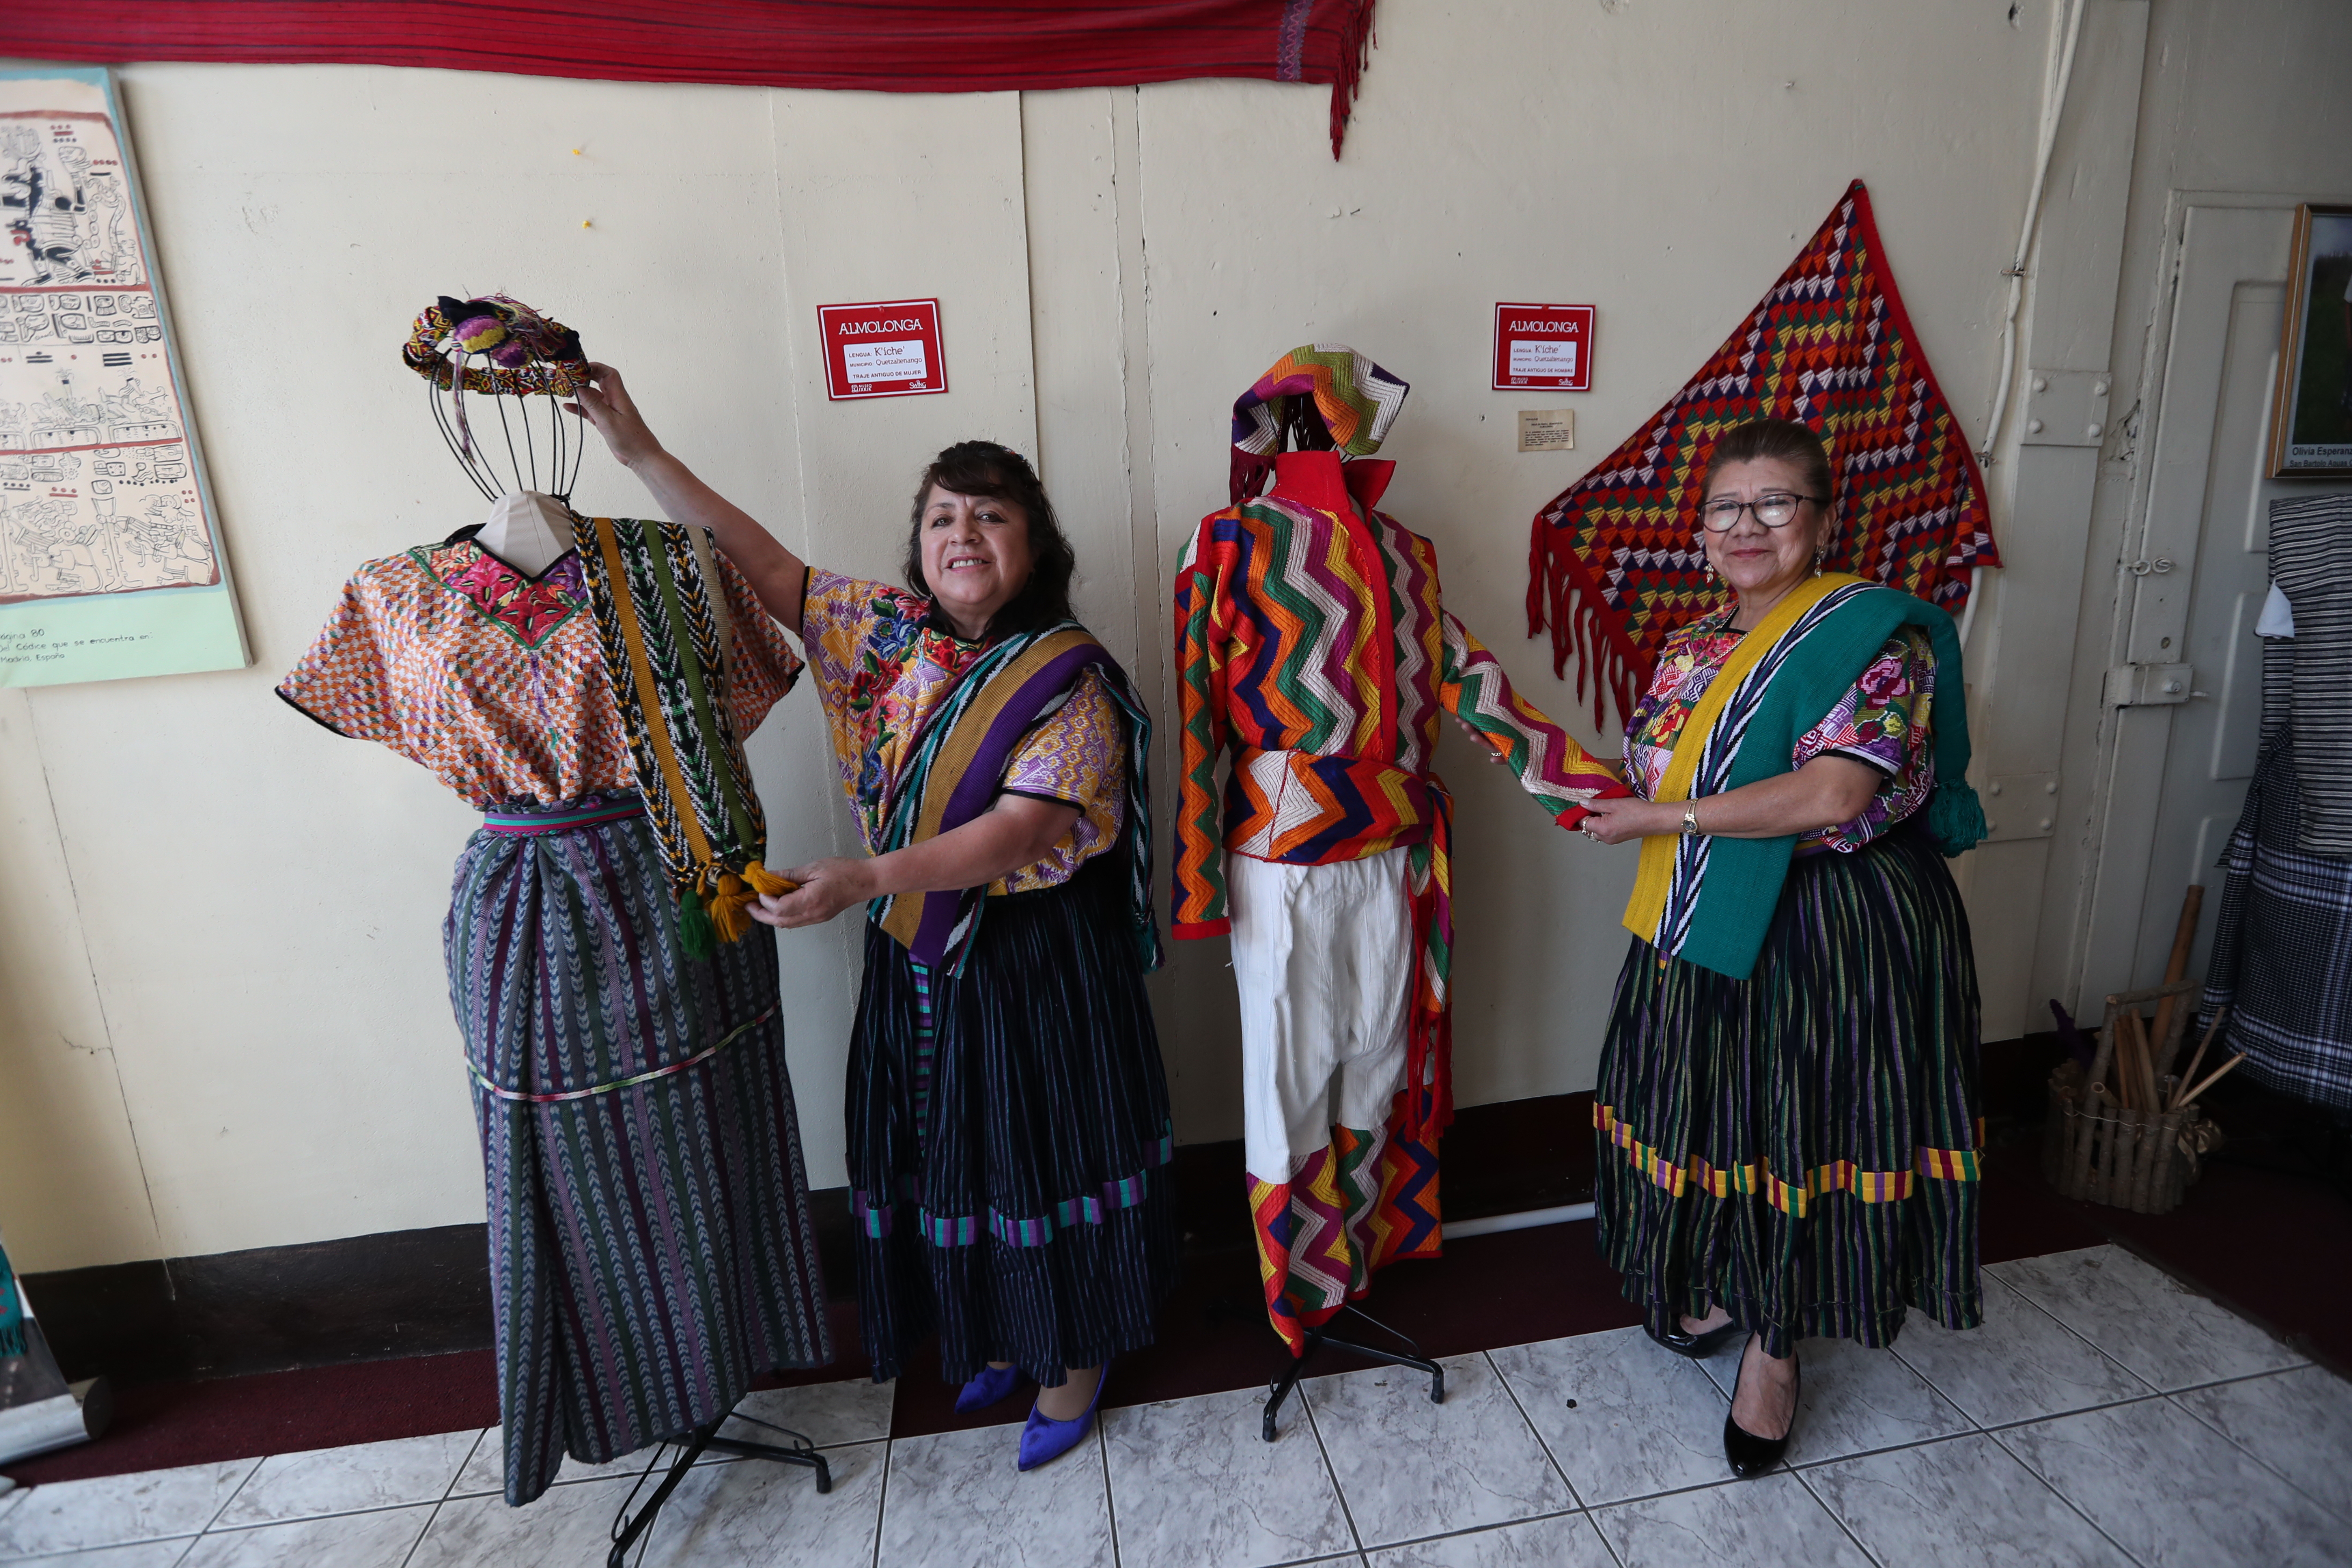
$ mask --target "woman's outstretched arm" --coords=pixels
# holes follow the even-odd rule
[[[660,445],[637,409],[618,372],[607,364],[590,363],[591,383],[566,409],[583,415],[599,432],[614,458],[636,476],[669,521],[709,529],[717,545],[739,569],[770,615],[795,634],[799,634],[806,564],[754,519],[712,489]]]

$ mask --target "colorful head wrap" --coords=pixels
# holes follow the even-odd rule
[[[1346,345],[1317,343],[1296,348],[1284,354],[1234,405],[1230,500],[1236,505],[1257,491],[1291,432],[1311,424],[1347,458],[1374,454],[1389,433],[1410,385]]]
[[[509,297],[493,295],[467,300],[441,297],[419,315],[401,353],[404,363],[436,386],[449,389],[462,452],[472,451],[463,403],[465,392],[499,395],[572,395],[589,383],[589,371],[578,332]],[[467,363],[477,353],[486,362],[478,366]]]

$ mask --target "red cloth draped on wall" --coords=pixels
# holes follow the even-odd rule
[[[86,64],[143,61],[380,64],[587,79],[936,92],[1129,85],[1210,76],[1330,84],[1333,155],[1337,156],[1369,42],[1372,0],[1153,0],[1123,5],[1043,0],[578,0],[567,5],[473,0],[111,0],[108,3],[14,8],[6,31],[9,54]]]

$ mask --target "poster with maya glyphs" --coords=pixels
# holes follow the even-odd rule
[[[129,144],[109,72],[54,68],[0,73],[0,685],[30,686],[240,668],[248,662],[218,527],[187,411]]]

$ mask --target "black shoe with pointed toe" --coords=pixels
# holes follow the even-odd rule
[[[1713,1329],[1694,1334],[1681,1329],[1678,1318],[1675,1324],[1664,1331],[1647,1331],[1654,1342],[1675,1353],[1696,1360],[1705,1360],[1715,1354],[1737,1334],[1741,1331],[1736,1322],[1727,1321]]]
[[[1740,1427],[1727,1411],[1724,1432],[1725,1456],[1735,1477],[1748,1479],[1762,1475],[1780,1465],[1788,1450],[1796,1418],[1796,1407],[1801,1397],[1801,1363],[1796,1364],[1789,1427],[1779,1439],[1759,1437]],[[1733,1398],[1738,1399],[1736,1384]]]

